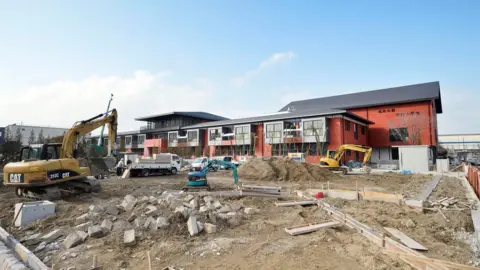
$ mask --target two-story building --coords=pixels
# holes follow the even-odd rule
[[[293,101],[275,113],[253,117],[236,119],[229,119],[203,112],[176,112],[135,119],[147,122],[147,126],[142,127],[139,132],[127,136],[143,136],[145,144],[143,151],[146,155],[156,152],[174,152],[183,156],[217,155],[248,156],[285,156],[289,153],[296,152],[305,153],[309,162],[318,162],[320,157],[326,154],[326,150],[335,151],[341,144],[358,144],[372,146],[374,150],[371,161],[375,163],[398,161],[398,145],[430,145],[433,155],[438,142],[437,127],[437,114],[442,113],[440,86],[438,82],[426,83],[341,95],[297,101]],[[347,151],[345,160],[361,160],[362,154]]]

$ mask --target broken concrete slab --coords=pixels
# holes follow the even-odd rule
[[[87,213],[85,214],[84,214],[80,216],[75,219],[75,224],[81,224],[86,222],[90,219],[90,215]]]
[[[104,231],[108,232],[112,230],[113,224],[110,220],[106,219],[104,220],[103,221],[101,225],[100,225],[103,230],[104,228]]]
[[[204,223],[203,223],[199,221],[197,221],[197,225],[199,233],[200,233],[204,230],[205,226],[204,228]]]
[[[28,245],[33,245],[37,244],[41,242],[41,234],[39,233],[35,234],[34,234],[27,237],[23,238],[21,242],[25,245],[30,246]]]
[[[207,196],[203,197],[203,199],[205,203],[210,203],[208,202],[212,203],[213,202],[213,198],[210,196]]]
[[[210,209],[206,206],[201,206],[199,210],[200,213],[206,212]]]
[[[124,197],[124,201],[129,202],[131,202],[136,201],[136,197],[130,194],[128,194]]]
[[[195,198],[191,200],[189,204],[190,204],[190,208],[194,209],[198,209],[199,207],[199,206],[198,202]]]
[[[175,208],[174,213],[180,213],[184,216],[187,216],[188,214],[188,210],[183,206],[179,206]]]
[[[227,218],[234,217],[232,216],[237,216],[238,214],[239,213],[235,212],[231,211],[233,212],[229,212],[226,214]]]
[[[157,215],[158,211],[157,207],[150,205],[148,205],[146,209],[145,215],[148,216],[153,216]]]
[[[134,212],[132,212],[128,218],[127,221],[130,222],[136,219],[137,217],[136,213]]]
[[[41,241],[46,242],[46,244],[48,244],[52,242],[58,238],[64,235],[64,231],[60,229],[56,229],[45,235],[41,237]]]
[[[86,232],[82,231],[76,231],[76,232],[78,235],[82,240],[83,243],[88,237],[88,234]]]
[[[229,207],[233,210],[231,211],[238,211],[242,209],[244,207],[240,204],[233,204]]]
[[[168,221],[168,219],[164,217],[158,217],[156,221],[157,227],[161,229],[168,228],[170,224]]]
[[[190,236],[194,236],[198,235],[199,231],[198,229],[197,218],[193,216],[190,216],[187,222],[187,226]]]
[[[189,194],[183,199],[185,202],[189,202],[195,197],[193,195]]]
[[[116,205],[111,205],[107,207],[105,211],[110,215],[115,216],[117,216],[119,214],[119,210]]]
[[[146,230],[150,228],[151,224],[155,222],[155,219],[151,218],[153,217],[148,217],[143,226],[144,229]]]
[[[158,203],[158,199],[156,197],[152,196],[150,196],[149,199],[149,203],[153,205],[157,205]]]
[[[137,219],[135,219],[133,223],[136,228],[140,228],[141,224],[141,222],[138,217]]]
[[[94,225],[95,226],[90,226],[88,229],[88,233],[89,237],[100,238],[98,237],[103,237],[105,233],[104,232],[102,229],[102,227]]]
[[[137,204],[141,204],[149,202],[149,197],[147,196],[142,196],[142,197],[138,199]]]
[[[232,210],[230,206],[226,205],[222,207],[218,210],[216,211],[219,213],[224,213],[231,212]]]
[[[124,200],[121,204],[120,206],[127,212],[129,212],[133,210],[137,202],[136,200],[132,201],[130,201]]]
[[[33,202],[15,203],[15,210],[13,215],[16,219],[14,225],[17,227],[25,226],[30,223],[36,220],[42,219],[48,216],[55,214],[55,203],[48,201],[37,201]]]
[[[213,203],[213,207],[216,209],[222,208],[222,205],[218,200]]]
[[[217,228],[217,226],[213,224],[209,223],[204,223],[204,231],[205,229],[206,233],[211,234],[216,232]]]
[[[101,213],[105,212],[105,209],[103,207],[96,205],[91,205],[90,204],[89,209],[90,212]]]
[[[69,234],[63,242],[63,245],[68,249],[74,247],[83,242],[82,238],[76,233],[78,232],[73,232]]]
[[[123,239],[124,245],[128,246],[132,246],[136,244],[135,231],[136,230],[132,229],[124,232],[124,241]]]
[[[89,222],[83,223],[74,227],[75,230],[83,231],[85,232],[89,229],[87,228],[93,225],[93,224],[90,220]]]
[[[38,252],[44,250],[47,245],[47,243],[45,242],[41,242],[34,250],[34,252]]]

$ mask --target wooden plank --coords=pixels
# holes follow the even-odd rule
[[[328,228],[337,227],[342,225],[343,224],[337,221],[331,221],[329,222],[314,224],[308,225],[310,224],[301,225],[293,227],[285,228],[285,231],[289,234],[293,236],[309,233],[322,229]]]
[[[387,227],[383,227],[383,228],[395,237],[397,238],[404,244],[408,247],[412,249],[425,251],[429,249],[426,248],[422,245],[400,231],[394,228]]]
[[[399,257],[409,258],[428,263],[450,268],[451,269],[456,269],[475,270],[479,270],[480,268],[475,267],[466,265],[443,260],[435,259],[427,257],[422,257],[414,255],[396,252],[384,249],[382,253],[389,255],[395,255]]]
[[[130,168],[129,168],[125,170],[121,178],[124,179],[131,177],[130,176]]]
[[[293,202],[286,202],[280,203],[276,202],[275,205],[278,207],[284,207],[300,205],[313,205],[317,203],[316,201],[295,201]]]

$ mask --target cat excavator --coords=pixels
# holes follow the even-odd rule
[[[341,161],[344,155],[347,150],[365,153],[363,161],[363,166],[367,173],[367,174],[371,171],[366,165],[370,159],[372,152],[372,148],[368,146],[349,144],[345,144],[340,146],[338,150],[335,153],[333,157],[330,157],[330,153],[328,152],[326,157],[320,158],[320,167],[322,167],[334,171],[339,171],[343,173],[343,174],[347,174],[349,168],[345,166],[341,166]]]
[[[94,178],[90,177],[91,172],[89,167],[81,167],[77,158],[80,138],[92,131],[102,126],[107,125],[109,130],[108,136],[109,140],[108,149],[108,156],[115,156],[114,149],[117,131],[118,115],[116,109],[98,115],[86,120],[76,122],[65,134],[62,143],[56,143],[34,144],[21,148],[17,163],[13,162],[6,164],[3,170],[4,186],[16,187],[16,196],[44,200],[53,200],[62,198],[62,193],[95,192],[100,190],[100,183]]]

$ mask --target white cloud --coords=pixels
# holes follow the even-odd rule
[[[145,71],[137,71],[132,75],[123,77],[119,76],[109,76],[105,77],[93,76],[77,81],[58,81],[42,86],[36,86],[10,95],[0,100],[0,113],[4,124],[19,123],[34,125],[69,127],[76,121],[87,119],[103,112],[106,108],[110,93],[114,94],[111,108],[116,108],[119,116],[119,131],[137,130],[144,123],[133,120],[134,118],[172,111],[189,110],[204,110],[208,108],[219,111],[221,107],[210,107],[206,105],[210,101],[214,91],[212,83],[205,79],[200,79],[191,83],[179,84],[168,83],[168,77],[172,75],[167,72],[155,74]]]
[[[248,71],[243,75],[232,79],[231,84],[238,87],[243,85],[248,82],[248,81],[254,77],[259,75],[262,71],[267,69],[280,63],[289,61],[295,57],[294,53],[290,51],[291,52],[286,52],[276,53],[272,55],[266,60],[260,63],[260,64],[256,69]]]

